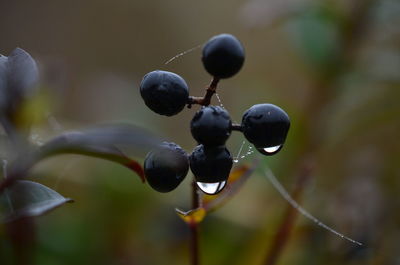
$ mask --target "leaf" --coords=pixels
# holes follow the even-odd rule
[[[199,223],[203,220],[206,215],[206,211],[204,208],[200,207],[200,208],[195,209],[187,211],[187,212],[181,210],[177,208],[175,210],[179,217],[181,217],[182,220],[188,224],[191,225]]]
[[[2,112],[8,116],[8,118],[15,119],[14,115],[18,113],[25,102],[25,100],[33,96],[36,91],[39,78],[39,72],[35,60],[27,52],[20,48],[16,48],[10,53],[8,57],[0,55],[0,108]]]
[[[4,108],[7,102],[7,98],[6,94],[7,88],[7,57],[0,55],[0,108]]]
[[[39,77],[37,66],[35,60],[31,57],[29,53],[20,48],[16,48],[9,54],[7,66],[8,66],[8,90],[14,94],[23,97],[31,95],[33,91],[36,87]]]
[[[24,180],[19,180],[5,190],[0,197],[0,203],[2,210],[0,213],[1,220],[4,222],[11,222],[24,217],[34,217],[43,215],[68,202],[72,202],[72,199],[66,198],[55,191],[41,184],[35,182]]]
[[[24,154],[16,159],[11,164],[7,173],[7,178],[0,182],[0,194],[9,186],[18,180],[25,177],[33,166],[44,159],[52,156],[64,154],[77,154],[100,158],[118,163],[137,173],[143,182],[145,182],[144,172],[142,166],[136,161],[130,158],[131,154],[138,154],[141,152],[158,147],[163,140],[138,127],[128,124],[108,124],[80,131],[68,132],[62,134],[45,143],[38,150],[24,150],[18,153]]]
[[[40,148],[39,155],[40,159],[51,156],[61,154],[78,154],[100,158],[112,161],[120,164],[136,172],[141,178],[144,183],[145,181],[143,167],[137,162],[129,157],[127,153],[131,152],[137,154],[141,151],[147,151],[156,147],[161,143],[160,139],[153,136],[146,131],[135,126],[127,124],[118,124],[116,125],[105,125],[81,131],[63,133],[46,143]]]

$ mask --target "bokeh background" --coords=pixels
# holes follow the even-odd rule
[[[165,65],[168,59],[188,49],[201,45],[214,35],[227,32],[238,36],[246,49],[246,60],[243,69],[235,76],[220,83],[218,93],[224,106],[230,113],[233,120],[240,122],[242,113],[254,104],[267,102],[279,105],[290,115],[292,124],[285,147],[276,156],[263,158],[263,166],[253,174],[237,195],[223,207],[208,215],[201,225],[201,259],[203,264],[399,264],[400,208],[400,143],[398,139],[400,130],[400,2],[396,0],[226,0],[215,1],[107,0],[65,1],[58,0],[14,1],[0,0],[0,54],[8,55],[16,46],[25,49],[38,61],[42,75],[40,113],[32,133],[32,141],[44,141],[59,132],[111,121],[124,121],[138,125],[163,138],[176,142],[189,152],[196,144],[190,134],[189,123],[197,107],[168,118],[152,113],[142,102],[138,88],[142,75],[156,69],[174,71],[186,79],[192,95],[201,96],[210,79],[200,61],[201,49],[197,49]],[[74,204],[66,205],[45,216],[36,219],[37,244],[35,250],[35,263],[42,265],[93,264],[121,265],[126,264],[189,264],[189,231],[186,225],[175,213],[174,208],[190,209],[190,175],[173,193],[161,194],[142,184],[132,172],[110,162],[71,155],[50,159],[35,168],[32,178],[75,200]],[[304,207],[328,225],[366,245],[359,247],[332,234],[301,216],[297,218],[276,260],[272,263],[268,258],[276,242],[276,236],[287,213],[288,205],[265,178],[262,168],[269,166],[286,188],[291,191],[306,170],[307,180],[298,198]],[[0,264],[11,264],[11,247],[2,227],[0,231]],[[227,143],[233,155],[237,154],[243,138],[236,132]],[[256,159],[256,153],[241,160],[239,165]]]

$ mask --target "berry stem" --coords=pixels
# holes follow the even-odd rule
[[[191,250],[191,265],[198,265],[200,264],[199,257],[199,227],[197,222],[193,222],[188,226],[190,226],[191,238],[190,246]],[[199,195],[197,185],[195,180],[193,180],[191,185],[192,187],[192,209],[197,209],[199,206]]]
[[[243,128],[241,124],[232,124],[231,127],[232,130],[235,131],[243,132]]]
[[[219,84],[220,79],[214,76],[210,84],[206,89],[206,92],[204,96],[202,97],[196,97],[190,96],[188,99],[188,108],[195,104],[206,106],[210,105],[212,96],[215,94],[217,88],[218,82]]]

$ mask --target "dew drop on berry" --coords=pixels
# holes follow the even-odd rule
[[[261,152],[262,154],[267,155],[273,155],[279,152],[281,149],[283,145],[277,145],[277,146],[261,148],[257,148],[257,150]]]
[[[212,195],[216,194],[223,190],[226,185],[227,181],[220,181],[222,182],[212,183],[198,182],[196,183],[200,190],[207,194]]]

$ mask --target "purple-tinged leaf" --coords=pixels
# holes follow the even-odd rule
[[[8,122],[15,123],[18,115],[20,115],[19,111],[21,111],[24,101],[33,96],[36,91],[39,78],[39,72],[35,61],[27,52],[20,48],[16,48],[10,53],[8,57],[0,55],[0,108],[1,114],[9,120]]]
[[[0,107],[2,110],[5,106],[7,102],[7,64],[8,58],[5,56],[0,55]]]
[[[128,153],[140,154],[140,151],[147,151],[156,147],[161,143],[161,140],[151,135],[147,132],[135,126],[126,124],[120,124],[116,125],[107,125],[77,132],[70,132],[64,133],[56,137],[45,144],[40,148],[39,157],[42,158],[60,154],[78,154],[101,158],[121,164],[137,173],[141,178],[143,182],[145,181],[143,168],[139,163],[129,157]]]
[[[22,156],[14,160],[18,162],[10,164],[6,179],[0,182],[0,194],[17,180],[25,177],[33,166],[45,158],[63,154],[77,154],[100,158],[118,163],[130,169],[138,174],[143,182],[145,182],[144,172],[141,164],[131,158],[131,156],[144,156],[144,153],[159,146],[162,141],[161,139],[152,135],[148,132],[136,126],[127,124],[115,124],[111,125],[105,125],[80,131],[66,132],[52,139],[41,146],[38,150],[24,151]]]
[[[113,147],[117,148],[125,153],[132,153],[137,155],[144,151],[146,151],[158,147],[162,140],[142,128],[129,124],[106,124],[78,131],[66,132],[54,138],[45,144],[41,149],[49,149],[53,151],[70,148],[75,149],[75,148],[90,147]]]
[[[66,198],[55,191],[41,184],[35,182],[24,180],[19,180],[5,190],[0,197],[0,204],[2,211],[0,211],[1,222],[11,222],[21,218],[41,216],[68,202],[72,202],[72,199]]]
[[[36,87],[39,77],[38,69],[35,60],[31,57],[29,53],[20,48],[16,48],[9,54],[8,59],[7,68],[8,66],[8,89],[12,94],[10,95],[17,95],[23,97],[30,96],[34,91]]]

